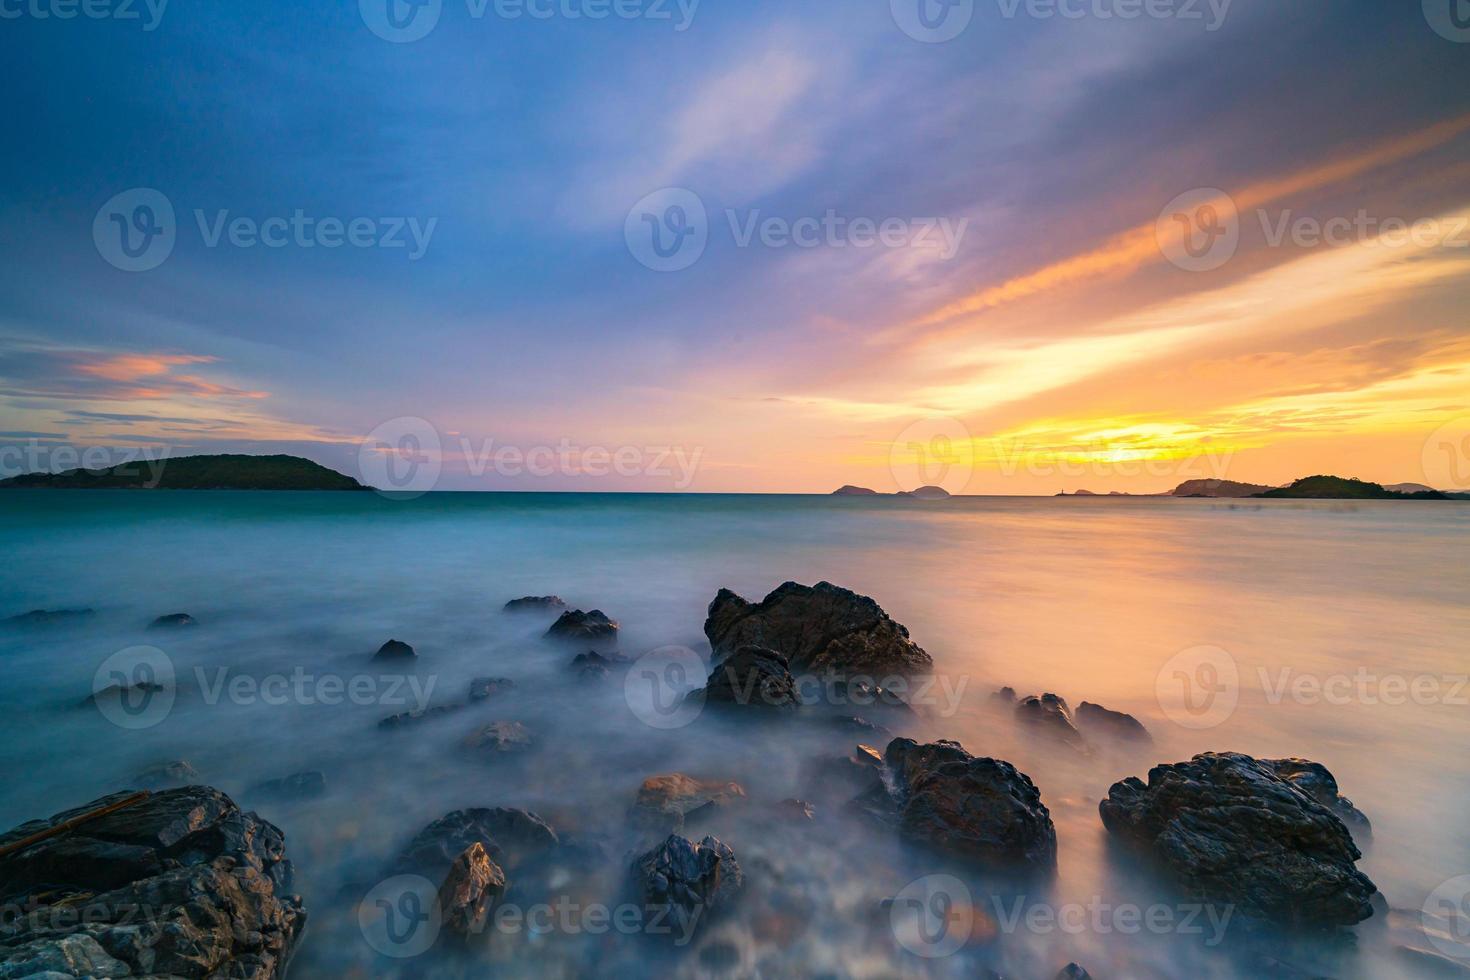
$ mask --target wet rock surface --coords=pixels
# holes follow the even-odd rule
[[[738,783],[699,779],[682,773],[670,773],[646,778],[640,786],[631,813],[635,826],[641,830],[661,835],[669,832],[682,830],[686,824],[712,815],[719,810],[743,803],[747,793]]]
[[[670,835],[664,842],[634,861],[632,871],[636,889],[645,914],[645,927],[651,934],[656,928],[667,929],[670,940],[687,939],[711,914],[728,906],[743,887],[744,875],[731,848],[716,838],[707,836],[697,844],[677,835]]]
[[[476,702],[486,700],[493,696],[512,690],[515,686],[513,681],[505,678],[491,677],[481,677],[472,680],[469,687],[468,697],[471,702]]]
[[[442,718],[460,711],[464,709],[467,705],[455,703],[431,707],[421,711],[401,712],[382,719],[378,722],[378,728],[392,730],[407,727],[423,722]]]
[[[157,630],[176,629],[197,626],[197,619],[186,613],[174,613],[157,617],[150,623],[148,628]]]
[[[505,893],[507,882],[505,873],[489,856],[484,845],[477,840],[456,858],[438,892],[438,899],[444,928],[465,939],[483,933],[495,906]]]
[[[249,795],[274,800],[301,800],[310,799],[323,795],[326,790],[325,774],[319,771],[306,771],[262,782],[256,785],[249,791]]]
[[[1072,721],[1071,713],[1065,700],[1056,694],[1046,693],[1038,696],[1031,696],[1021,699],[1015,706],[1015,717],[1019,725],[1038,736],[1080,751],[1087,751],[1086,743]]]
[[[741,648],[713,667],[705,687],[690,696],[697,699],[702,698],[707,707],[722,708],[742,707],[791,710],[801,705],[787,659],[776,651],[753,646]]]
[[[972,756],[954,741],[920,744],[904,737],[891,741],[883,756],[894,783],[890,788],[900,835],[914,844],[1000,872],[1049,873],[1056,869],[1057,837],[1050,814],[1033,782],[1009,763],[996,759]]]
[[[727,589],[721,589],[710,605],[704,628],[718,663],[748,645],[774,650],[787,658],[790,670],[797,673],[830,671],[840,675],[865,675],[876,678],[923,673],[933,668],[930,656],[910,639],[907,629],[890,618],[874,600],[826,582],[810,587],[787,581],[758,603],[751,603]]]
[[[135,774],[130,782],[135,787],[153,790],[179,787],[199,782],[201,777],[199,773],[191,763],[186,760],[172,760],[147,767]]]
[[[567,642],[585,643],[599,649],[616,644],[619,628],[619,624],[600,610],[595,609],[588,612],[577,610],[566,611],[549,627],[545,635],[550,639]]]
[[[1352,925],[1372,915],[1373,883],[1354,866],[1361,855],[1344,823],[1329,809],[1277,773],[1276,764],[1236,753],[1205,753],[1183,763],[1156,766],[1149,772],[1147,784],[1134,776],[1115,784],[1099,806],[1104,825],[1115,838],[1147,857],[1191,897],[1232,905],[1249,917],[1280,926],[1325,927]]]
[[[1264,764],[1272,768],[1277,776],[1287,781],[1336,815],[1359,840],[1368,840],[1373,835],[1369,819],[1357,809],[1352,801],[1341,795],[1335,778],[1327,768],[1319,763],[1301,759],[1262,760]]]
[[[208,787],[196,786],[163,792],[0,858],[0,900],[15,907],[47,913],[8,918],[0,930],[0,977],[160,975],[264,980],[283,976],[307,918],[299,896],[290,894],[293,873],[280,830],[252,813],[243,813],[224,793]],[[45,820],[29,822],[0,837],[0,847],[132,795],[121,792]]]
[[[417,658],[417,654],[413,647],[406,643],[395,639],[389,639],[374,653],[373,661],[411,661]]]
[[[461,740],[462,747],[476,753],[493,755],[519,753],[529,750],[533,745],[534,739],[528,728],[519,722],[511,721],[496,721],[479,727],[468,734]]]
[[[536,814],[523,809],[498,807],[494,808],[472,808],[453,811],[435,820],[419,831],[400,854],[395,864],[396,870],[424,874],[431,877],[446,873],[460,855],[477,843],[483,846],[487,854],[498,865],[512,872],[524,862],[532,861],[559,848],[563,842],[547,821]]]
[[[1152,742],[1152,737],[1146,728],[1133,716],[1123,712],[1114,711],[1092,702],[1084,701],[1078,705],[1075,717],[1076,726],[1084,736],[1099,742],[1114,740],[1119,742],[1144,744]]]
[[[549,612],[563,609],[567,605],[560,596],[550,595],[548,596],[527,596],[508,601],[504,607],[505,611],[512,612]]]

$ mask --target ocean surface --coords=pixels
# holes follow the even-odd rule
[[[142,769],[177,758],[284,830],[310,920],[292,976],[973,977],[988,974],[1048,980],[1073,960],[1098,977],[1255,977],[1270,956],[1317,975],[1371,978],[1429,975],[1395,945],[1413,940],[1421,906],[1446,882],[1470,873],[1470,503],[961,498],[945,501],[777,496],[431,494],[408,502],[363,494],[9,491],[0,496],[0,618],[38,608],[92,607],[96,615],[70,623],[0,629],[0,739],[6,758],[0,830],[128,787]],[[702,717],[678,728],[652,724],[620,673],[589,683],[567,669],[572,652],[541,640],[552,615],[504,613],[507,599],[551,593],[619,620],[624,655],[680,646],[708,659],[702,619],[721,586],[756,600],[785,581],[835,583],[873,597],[933,656],[939,680],[920,715],[851,709],[900,735],[957,739],[972,753],[1008,759],[1036,782],[1058,828],[1059,875],[1024,901],[1055,913],[1021,917],[984,882],[902,848],[831,806],[809,821],[772,818],[778,800],[811,797],[812,761],[886,736]],[[358,910],[412,834],[455,807],[523,806],[600,850],[562,884],[581,906],[618,904],[632,847],[627,812],[644,777],[676,771],[742,784],[747,796],[710,825],[747,870],[742,902],[702,925],[690,943],[550,920],[490,938],[480,947],[403,956],[369,939]],[[1399,915],[1379,914],[1346,937],[1291,939],[1185,917],[1184,902],[1110,849],[1096,807],[1114,781],[1212,749],[1323,762],[1374,827],[1361,864]],[[1029,738],[990,696],[1001,685],[1133,713],[1155,736],[1152,747],[1078,752]],[[82,703],[115,653],[156,647],[176,676],[177,695],[163,717],[114,721]],[[964,882],[972,909],[957,951],[934,937],[906,935],[882,900],[950,872]],[[516,687],[444,718],[384,731],[377,721],[418,706],[463,702],[472,677],[509,677]],[[459,745],[466,732],[494,719],[522,722],[535,741],[522,753],[492,758]],[[326,774],[324,796],[287,802],[251,796],[257,783],[306,769]],[[389,637],[411,643],[420,656],[408,674],[370,659]],[[1172,925],[1139,926],[1117,910],[1128,903],[1175,913]],[[200,625],[172,632],[144,629],[157,615],[187,611]]]

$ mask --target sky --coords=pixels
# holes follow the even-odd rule
[[[0,111],[8,138],[0,160],[0,474],[206,452],[297,453],[372,483],[450,490],[587,490],[824,493],[848,483],[890,492],[932,482],[966,493],[1158,492],[1195,477],[1278,485],[1314,473],[1470,487],[1470,20],[1448,0],[682,0],[330,0],[309,4],[211,0],[0,0]]]

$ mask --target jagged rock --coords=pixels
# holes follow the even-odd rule
[[[70,622],[93,616],[96,612],[88,607],[77,609],[62,609],[54,610],[36,609],[0,620],[0,625],[23,626],[49,625]]]
[[[1090,702],[1082,701],[1076,711],[1076,723],[1079,730],[1085,735],[1100,741],[1110,739],[1126,742],[1151,743],[1152,737],[1146,728],[1130,714],[1111,710]]]
[[[471,703],[486,700],[493,696],[513,689],[515,685],[513,681],[505,678],[484,677],[473,679],[470,684],[468,696]]]
[[[1056,832],[1048,810],[1031,780],[1005,761],[970,756],[957,742],[947,741],[922,745],[901,737],[890,743],[883,756],[893,781],[892,788],[898,831],[908,841],[997,871],[1052,873],[1056,867]]]
[[[793,673],[830,672],[840,675],[865,675],[878,679],[926,672],[932,668],[932,658],[909,638],[908,629],[891,619],[874,600],[825,582],[809,587],[788,581],[754,605],[727,589],[721,589],[710,605],[704,627],[717,663],[747,645],[775,650],[785,656]]]
[[[597,609],[589,612],[574,610],[563,612],[547,631],[545,636],[550,639],[569,642],[584,643],[597,647],[616,646],[619,624]]]
[[[433,876],[441,873],[472,845],[480,843],[495,863],[512,871],[525,862],[537,859],[559,847],[562,840],[548,823],[536,814],[518,808],[473,808],[453,811],[427,825],[412,840],[400,855],[395,866],[400,871],[410,871]]]
[[[1113,785],[1099,809],[1109,833],[1155,862],[1192,897],[1235,906],[1241,914],[1277,925],[1323,927],[1350,925],[1370,917],[1375,885],[1354,866],[1361,855],[1344,823],[1329,809],[1276,773],[1275,765],[1238,753],[1205,753],[1183,763],[1155,766],[1145,783],[1134,776]]]
[[[1057,975],[1055,980],[1091,980],[1091,975],[1083,968],[1075,963],[1068,963]]]
[[[207,786],[162,791],[129,807],[79,825],[68,831],[0,859],[0,901],[8,907],[40,908],[42,914],[8,917],[0,934],[0,977],[137,975],[264,980],[281,977],[307,918],[299,896],[291,895],[292,869],[280,830],[254,814],[242,812],[225,794]],[[32,821],[0,837],[0,847],[131,795],[121,792],[45,820]]]
[[[677,835],[670,835],[662,844],[635,860],[632,870],[635,884],[646,919],[645,928],[650,931],[665,930],[672,940],[687,940],[710,914],[728,906],[744,885],[744,876],[732,850],[716,838],[707,836],[697,844]]]
[[[132,785],[139,788],[150,789],[172,788],[200,782],[200,775],[188,760],[174,760],[149,766],[136,774],[131,781]]]
[[[914,709],[895,692],[866,678],[841,680],[833,686],[840,703],[856,705],[868,709],[886,710],[892,713],[907,715],[915,714]]]
[[[1009,707],[1014,706],[1017,700],[1017,693],[1013,687],[1005,686],[992,693],[991,697],[991,701],[997,704]]]
[[[801,799],[789,798],[783,800],[776,804],[775,811],[782,816],[800,822],[806,822],[815,819],[815,807],[810,803]]]
[[[708,707],[753,707],[791,710],[801,706],[787,659],[776,651],[747,645],[715,665],[704,688],[689,697],[702,698]]]
[[[376,661],[399,661],[414,660],[417,656],[415,651],[409,644],[391,638],[377,650],[372,659]]]
[[[696,779],[681,772],[648,777],[641,785],[632,808],[632,818],[639,829],[661,833],[682,830],[686,822],[703,818],[745,799],[745,790],[738,783]]]
[[[453,703],[431,707],[422,711],[403,712],[381,719],[378,723],[378,727],[384,729],[397,729],[428,720],[437,719],[463,710],[468,705],[457,703]]]
[[[509,612],[529,612],[552,611],[564,608],[566,604],[564,600],[558,596],[551,595],[547,596],[528,596],[511,600],[506,603],[504,609]]]
[[[1072,722],[1069,709],[1064,699],[1054,694],[1046,693],[1039,696],[1026,697],[1017,703],[1015,710],[1016,721],[1039,736],[1081,751],[1086,751],[1086,743]]]
[[[1262,760],[1263,764],[1270,766],[1279,777],[1287,781],[1338,816],[1355,836],[1364,840],[1371,839],[1372,831],[1368,818],[1358,810],[1350,800],[1341,795],[1335,778],[1327,768],[1319,763],[1301,759],[1291,758],[1274,760]]]
[[[523,724],[513,721],[497,721],[479,727],[467,735],[460,743],[465,748],[477,752],[497,754],[518,753],[529,749],[534,742],[529,730]]]
[[[475,841],[456,858],[438,892],[438,898],[443,926],[452,933],[465,938],[481,934],[484,930],[495,906],[504,895],[507,883],[504,871],[491,860],[483,843]]]
[[[175,613],[157,617],[149,625],[148,629],[171,629],[196,626],[198,622],[192,616],[186,613]]]
[[[610,652],[606,655],[595,650],[576,655],[569,664],[569,668],[579,672],[588,667],[598,667],[610,670],[616,667],[626,666],[630,661],[628,657],[616,652]]]
[[[821,800],[828,802],[849,800],[876,787],[881,789],[884,770],[882,755],[877,749],[860,743],[852,754],[824,756],[808,760],[802,767],[803,791],[812,793]]]
[[[316,771],[307,771],[259,783],[250,790],[247,795],[280,800],[301,800],[317,797],[325,793],[326,788],[324,772]]]

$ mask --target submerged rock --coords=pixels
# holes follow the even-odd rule
[[[200,775],[193,765],[186,760],[174,760],[150,766],[138,772],[131,781],[132,785],[146,789],[157,789],[172,788],[200,782]]]
[[[595,609],[589,612],[574,610],[562,613],[545,634],[546,638],[563,641],[585,643],[595,646],[611,646],[616,644],[620,624],[608,617],[601,611]]]
[[[1015,709],[1015,717],[1020,724],[1039,736],[1081,751],[1086,751],[1087,746],[1071,719],[1070,711],[1064,699],[1055,694],[1045,693],[1039,696],[1026,697],[1018,702]]]
[[[1134,776],[1113,785],[1099,809],[1109,833],[1153,861],[1193,897],[1235,906],[1241,913],[1264,922],[1297,927],[1349,926],[1372,916],[1371,899],[1377,889],[1354,865],[1361,855],[1344,823],[1329,809],[1276,773],[1275,765],[1238,753],[1205,753],[1187,762],[1153,767],[1146,784]]]
[[[547,596],[527,596],[508,601],[504,607],[505,611],[512,612],[529,612],[552,611],[564,608],[567,604],[561,597],[553,595]]]
[[[1057,975],[1055,980],[1092,980],[1091,975],[1083,968],[1074,962],[1066,965]]]
[[[420,722],[440,718],[462,710],[468,705],[457,703],[431,707],[421,711],[404,712],[392,715],[382,719],[378,723],[378,727],[382,729],[398,729]]]
[[[0,858],[0,899],[7,907],[36,908],[40,914],[8,917],[0,952],[0,977],[125,976],[225,977],[258,980],[282,977],[307,918],[299,896],[290,894],[293,873],[280,830],[254,814],[242,812],[226,795],[211,787],[193,786],[157,793],[137,803]],[[0,847],[132,795],[121,792],[45,820],[31,821],[0,837]]]
[[[471,703],[486,700],[493,696],[513,689],[515,685],[513,681],[505,678],[484,677],[473,679],[470,684],[468,696]]]
[[[164,685],[147,681],[140,681],[130,684],[113,684],[89,695],[80,703],[79,707],[91,707],[99,705],[112,705],[119,704],[125,700],[130,706],[139,707],[145,706],[152,695],[162,693],[166,690]]]
[[[1056,832],[1048,810],[1030,778],[1005,761],[973,757],[956,742],[948,741],[922,745],[901,737],[888,744],[884,758],[893,779],[893,795],[900,835],[914,844],[939,851],[995,871],[1045,873],[1055,872],[1057,847]]]
[[[307,771],[259,783],[250,790],[247,795],[282,800],[300,800],[318,797],[326,792],[325,775],[320,771]]]
[[[416,651],[409,644],[391,638],[377,650],[372,659],[376,661],[400,661],[417,659]]]
[[[77,609],[62,609],[54,610],[36,609],[0,620],[0,625],[15,626],[25,626],[48,625],[71,622],[93,616],[95,611],[87,607]]]
[[[664,934],[674,941],[686,942],[708,915],[729,905],[743,887],[744,876],[732,850],[716,838],[707,836],[697,844],[677,835],[670,835],[663,843],[634,861],[632,873],[645,917],[645,929],[651,934]]]
[[[1372,837],[1371,825],[1367,817],[1358,810],[1350,800],[1341,795],[1335,778],[1327,768],[1319,763],[1301,759],[1262,760],[1263,764],[1271,767],[1276,774],[1334,813],[1355,836],[1366,840]]]
[[[704,688],[689,697],[702,698],[708,707],[731,707],[735,706],[791,710],[801,706],[787,659],[776,651],[746,645],[715,665]]]
[[[932,667],[932,658],[909,638],[908,629],[891,619],[874,600],[826,582],[811,587],[788,581],[754,605],[727,589],[721,589],[710,605],[704,628],[718,663],[747,645],[775,650],[787,658],[790,669],[797,672],[830,672],[840,675],[867,675],[874,678],[928,672]]]
[[[460,855],[477,843],[483,846],[487,853],[498,865],[513,870],[523,863],[537,858],[559,847],[562,841],[549,824],[538,815],[518,808],[471,808],[451,812],[427,825],[413,838],[397,859],[396,868],[435,876],[450,867]]]
[[[1076,713],[1076,724],[1083,734],[1101,741],[1111,739],[1123,742],[1152,743],[1152,737],[1146,728],[1134,717],[1126,713],[1114,711],[1084,700],[1079,706]]]
[[[497,721],[477,728],[462,739],[461,744],[464,748],[477,752],[496,754],[518,753],[530,749],[534,741],[531,733],[523,723],[512,721]]]
[[[881,753],[870,745],[858,744],[852,754],[823,756],[808,760],[802,767],[803,792],[809,792],[824,802],[846,801],[875,788],[882,789],[884,766]]]
[[[172,629],[197,626],[197,620],[187,613],[175,613],[157,617],[149,625],[148,629]]]
[[[504,895],[507,883],[505,873],[489,856],[484,845],[477,840],[456,858],[438,892],[438,897],[443,927],[463,939],[483,933],[495,906]]]
[[[640,787],[632,809],[633,822],[641,829],[661,833],[682,830],[687,821],[700,819],[744,800],[747,795],[739,783],[697,779],[682,773],[671,773],[646,778]]]

